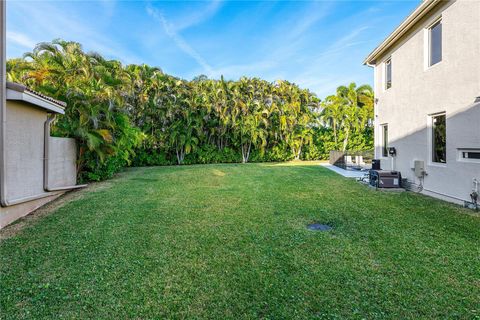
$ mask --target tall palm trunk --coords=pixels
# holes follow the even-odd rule
[[[241,144],[243,145],[241,147],[242,151],[242,163],[247,163],[248,161],[251,149],[251,141],[248,143]]]
[[[183,163],[185,155],[185,152],[183,147],[178,147],[178,144],[176,148],[176,153],[177,161],[178,165],[184,164]]]
[[[302,150],[303,143],[299,146],[298,150],[296,150],[295,156],[295,160],[300,160],[300,158]]]
[[[333,127],[334,135],[335,147],[336,149],[338,145],[337,130],[337,124],[336,120],[333,120]]]
[[[343,146],[342,151],[346,151],[348,143],[349,136],[350,130],[348,127],[346,130],[346,134],[343,142]]]

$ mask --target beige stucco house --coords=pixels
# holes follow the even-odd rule
[[[462,0],[452,1],[424,0],[412,14],[365,59],[364,64],[374,67],[375,105],[375,157],[381,160],[382,169],[394,169],[400,171],[403,177],[408,179],[407,186],[423,193],[461,204],[472,202],[472,194],[480,188],[480,97],[480,22],[480,1]],[[392,147],[397,151],[393,157],[389,153]]]
[[[76,185],[76,143],[74,139],[66,138],[50,137],[50,125],[57,114],[63,114],[66,104],[41,94],[19,84],[6,82],[5,45],[5,28],[6,14],[5,1],[0,1],[0,8],[0,206],[0,229],[59,196],[66,191],[80,187]]]
[[[0,194],[0,229],[59,196],[69,190],[81,187],[76,185],[76,143],[74,139],[50,137],[50,125],[57,114],[63,114],[65,104],[33,91],[22,85],[14,83],[6,83],[6,99],[4,119],[2,125],[3,141],[1,153],[2,165],[0,172]]]

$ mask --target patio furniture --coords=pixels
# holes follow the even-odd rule
[[[346,166],[353,166],[354,164],[352,160],[352,156],[345,156],[344,158]]]
[[[355,161],[356,165],[360,166],[364,166],[365,164],[364,159],[363,161],[363,156],[359,155],[360,156],[355,156]]]

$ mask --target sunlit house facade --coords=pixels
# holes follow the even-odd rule
[[[459,0],[453,1],[425,0],[371,54],[363,62],[374,68],[375,104],[375,157],[381,160],[382,169],[400,171],[408,187],[426,194],[461,204],[471,202],[480,185],[480,1]]]

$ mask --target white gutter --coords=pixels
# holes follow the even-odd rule
[[[5,143],[6,127],[6,1],[0,0],[0,64],[0,109],[0,183],[0,203],[3,207],[7,205],[6,196],[6,167]]]
[[[64,109],[58,106],[50,101],[28,91],[21,92],[9,89],[7,85],[7,100],[13,100],[22,101],[36,106],[56,113],[63,114],[65,113]]]
[[[376,64],[376,60],[380,54],[381,54],[391,47],[397,40],[405,34],[422,18],[434,7],[443,0],[425,0],[393,31],[377,48],[376,48],[366,57],[363,63],[365,65],[369,65]]]

